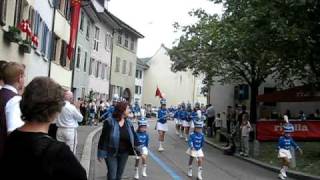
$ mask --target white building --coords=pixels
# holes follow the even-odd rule
[[[150,104],[154,106],[160,106],[159,97],[155,97],[155,93],[158,86],[160,90],[164,95],[167,101],[167,106],[174,106],[179,104],[182,102],[189,102],[193,104],[196,102],[205,103],[201,101],[206,101],[205,97],[199,95],[199,97],[196,96],[201,88],[197,88],[201,85],[195,82],[201,82],[201,80],[199,81],[194,77],[190,71],[183,72],[179,72],[175,73],[171,71],[172,62],[168,54],[168,49],[162,44],[158,50],[153,57],[144,59],[144,61],[149,67],[144,74],[144,79],[142,103],[145,104]]]
[[[140,106],[141,105],[142,105],[143,92],[144,80],[144,73],[149,67],[148,65],[144,63],[143,59],[137,59],[136,69],[135,78],[135,87],[134,102],[138,102]]]

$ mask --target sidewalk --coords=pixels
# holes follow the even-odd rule
[[[80,162],[80,160],[83,152],[84,145],[85,147],[85,142],[88,135],[97,128],[99,127],[97,126],[79,126],[77,130],[78,134],[78,143],[76,151],[76,156]]]
[[[240,155],[237,151],[234,155],[234,157],[238,158],[251,163],[269,170],[273,171],[277,173],[279,172],[279,167],[273,166],[255,159],[250,157],[246,157],[240,156]],[[296,171],[290,170],[286,173],[290,176],[297,179],[312,180],[320,180],[320,177]],[[218,144],[215,138],[212,138],[206,137],[205,142],[210,145],[222,151],[223,151],[223,144],[226,144],[222,142]]]

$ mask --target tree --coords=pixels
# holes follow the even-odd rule
[[[202,10],[197,10],[191,13],[192,16],[198,17],[198,22],[192,25],[181,27],[184,33],[179,42],[169,53],[174,63],[171,69],[176,70],[192,69],[194,73],[204,73],[210,77],[218,77],[220,83],[247,83],[250,87],[250,120],[254,123],[257,117],[256,104],[256,97],[258,94],[258,88],[268,76],[275,74],[278,65],[280,61],[271,47],[276,43],[275,35],[278,29],[273,29],[271,25],[273,18],[270,18],[270,10],[272,8],[268,1],[250,0],[245,1],[241,0],[227,0],[223,2],[226,10],[221,18],[215,15],[211,15]],[[214,1],[219,4],[222,1]]]
[[[278,7],[277,18],[273,24],[279,30],[276,37],[278,41],[277,45],[274,50],[281,59],[281,65],[278,71],[282,80],[286,80],[290,79],[302,81],[309,84],[320,84],[320,1],[316,0],[302,0],[298,1],[294,0],[280,1],[271,1]]]

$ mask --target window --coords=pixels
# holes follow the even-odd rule
[[[104,79],[105,79],[105,64],[102,64],[101,71],[101,78]]]
[[[127,62],[126,60],[123,60],[122,69],[122,74],[126,74],[126,70]]]
[[[132,74],[133,63],[131,61],[129,64],[129,70],[128,75],[131,76]]]
[[[96,70],[95,77],[98,78],[100,74],[99,74],[101,63],[102,62],[97,62],[96,65]]]
[[[121,61],[119,57],[116,57],[116,65],[115,72],[120,72],[120,61]]]
[[[106,79],[109,80],[109,74],[110,76],[109,72],[110,74],[110,69],[108,65],[107,64],[105,69],[106,73]]]
[[[84,14],[85,13],[81,12],[81,16],[80,19],[81,17],[80,22],[80,30],[83,31],[84,21]]]
[[[107,50],[111,49],[111,39],[112,39],[110,35],[108,34],[106,34],[105,37],[105,49]]]
[[[49,30],[47,26],[44,22],[43,20],[42,23],[42,34],[40,38],[39,38],[41,42],[41,50],[40,48],[42,55],[46,55],[48,52],[47,44],[48,34]]]
[[[76,68],[79,68],[81,63],[81,49],[82,48],[78,47],[77,52],[76,66]]]
[[[88,53],[86,51],[85,53],[84,62],[84,66],[83,71],[86,72],[87,62],[87,57]]]
[[[136,78],[138,79],[142,79],[142,71],[140,70],[136,70]]]
[[[96,25],[95,30],[94,45],[93,49],[96,51],[98,51],[99,41],[99,36],[100,30]]]
[[[62,42],[60,54],[60,65],[64,67],[65,67],[67,62],[66,63],[67,48],[67,43],[65,41],[61,40]]]
[[[90,58],[89,69],[89,75],[92,75],[93,73],[94,59],[92,58]]]
[[[128,39],[129,37],[127,33],[125,35],[125,43],[124,45],[127,49],[128,47],[128,42],[129,40]]]
[[[141,86],[135,86],[135,94],[141,95],[142,94],[142,90]]]
[[[121,45],[122,45],[122,32],[119,32],[118,35],[118,44]]]
[[[34,30],[34,34],[39,37],[40,25],[42,21],[42,19],[37,11],[36,13],[35,11],[35,15]]]
[[[16,26],[21,22],[22,16],[22,0],[16,0],[15,9],[14,25]]]
[[[60,11],[65,17],[68,21],[70,18],[70,13],[71,15],[70,11],[71,7],[70,0],[58,0],[57,2],[56,0],[57,6]]]
[[[57,50],[61,48],[60,47],[59,45],[60,45],[58,37],[54,34],[51,36],[53,36],[52,38],[54,42],[53,43],[53,47],[52,52],[53,50],[53,56],[51,60],[53,61],[57,61],[55,62],[59,63],[57,62],[58,58],[57,52],[58,54]]]
[[[7,0],[0,0],[0,23],[3,27],[6,23],[6,19],[7,5]]]
[[[135,41],[132,37],[131,39],[130,46],[130,50],[134,51]]]
[[[90,22],[91,21],[87,20],[87,24],[86,33],[86,37],[89,41],[90,35]]]

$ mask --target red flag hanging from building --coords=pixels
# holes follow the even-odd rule
[[[73,55],[76,41],[78,28],[80,14],[81,4],[81,0],[72,0],[71,3],[71,15],[70,32],[70,37],[67,51],[67,55],[70,61],[71,60],[72,60]]]
[[[162,100],[163,97],[161,92],[159,88],[160,87],[157,87],[155,95],[156,96],[160,97]]]

